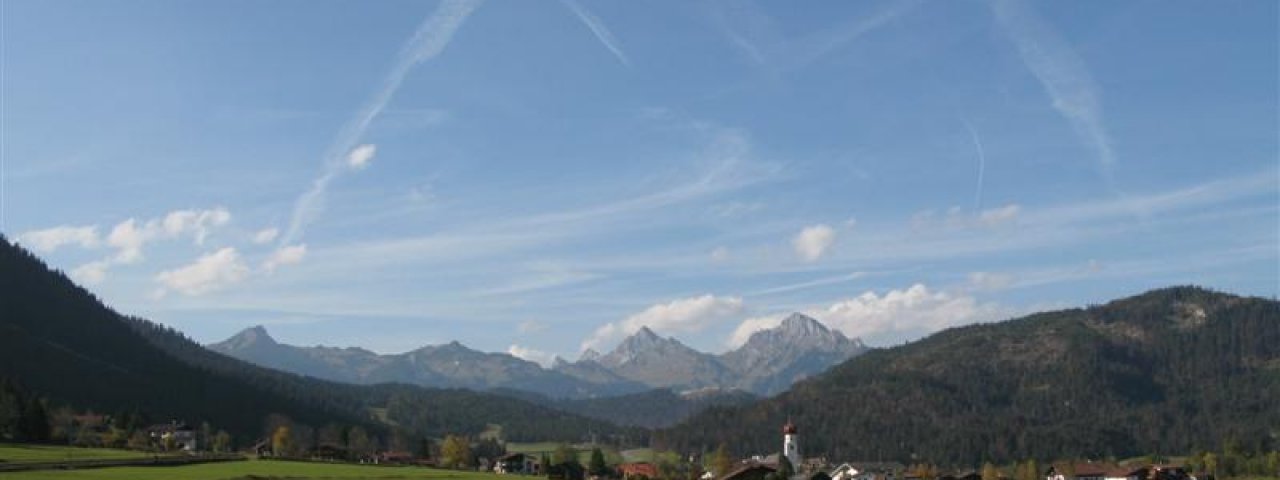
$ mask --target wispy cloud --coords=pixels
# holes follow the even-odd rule
[[[797,234],[792,241],[793,247],[798,255],[806,262],[813,262],[823,256],[835,241],[836,234],[833,228],[824,224],[820,224],[807,227]]]
[[[978,162],[978,170],[974,198],[974,210],[980,210],[982,206],[982,199],[984,187],[984,181],[986,162],[985,150],[977,131],[969,121],[962,117],[961,121],[968,133],[976,151]]]
[[[913,1],[891,2],[889,7],[847,20],[835,26],[810,33],[804,36],[788,40],[780,38],[771,26],[772,22],[768,16],[744,2],[728,2],[732,10],[722,9],[717,11],[715,17],[717,25],[728,41],[754,63],[776,72],[800,69],[836,52],[869,33],[883,27],[917,7],[919,2]]]
[[[24,232],[17,237],[17,241],[38,252],[45,253],[53,252],[63,246],[76,245],[86,249],[98,247],[100,240],[96,226],[68,226],[64,225],[46,229]]]
[[[582,351],[590,348],[599,350],[608,343],[638,331],[644,326],[664,333],[671,332],[698,332],[714,324],[731,319],[744,311],[744,305],[741,297],[727,297],[708,294],[695,297],[674,300],[667,303],[656,304],[621,321],[608,323],[595,330],[581,345]]]
[[[437,56],[445,49],[463,23],[479,4],[479,0],[444,0],[437,8],[419,27],[398,53],[392,67],[375,93],[344,126],[324,154],[324,165],[322,174],[313,181],[311,187],[297,199],[288,226],[280,240],[280,245],[289,245],[299,239],[306,224],[314,220],[321,212],[328,187],[340,175],[352,166],[362,165],[372,156],[374,145],[357,146],[372,122],[384,109],[398,90],[413,67]],[[362,158],[365,162],[348,162]]]
[[[561,0],[575,15],[578,19],[582,21],[601,43],[625,66],[630,67],[631,64],[627,56],[618,45],[618,41],[604,24],[601,19],[585,9],[575,0]]]
[[[1111,141],[1104,125],[1102,105],[1096,85],[1087,66],[1066,40],[1061,37],[1052,26],[1043,20],[1033,9],[1033,4],[1016,0],[996,0],[991,3],[998,22],[1006,31],[1026,65],[1044,87],[1051,98],[1053,107],[1065,117],[1096,153],[1100,172],[1108,183],[1112,183],[1112,168],[1116,160]]]
[[[965,293],[940,290],[918,283],[904,289],[893,289],[880,294],[874,291],[867,291],[854,297],[838,300],[826,306],[817,305],[801,309],[804,313],[845,334],[855,337],[862,337],[900,333],[930,333],[947,327],[982,321],[991,321],[1012,316],[1016,310],[994,303],[985,302]],[[752,333],[778,325],[787,314],[779,313],[745,319],[726,339],[726,344],[734,348],[746,342]]]
[[[187,295],[202,295],[238,283],[246,278],[251,271],[243,261],[235,248],[226,247],[209,254],[203,255],[191,264],[173,270],[163,271],[156,275],[155,280],[163,286],[156,293],[157,298],[172,290]]]

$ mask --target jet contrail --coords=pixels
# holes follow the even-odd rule
[[[436,57],[443,51],[467,17],[477,8],[481,0],[446,0],[441,2],[432,15],[425,19],[399,52],[392,67],[374,94],[343,127],[325,152],[323,173],[313,181],[310,189],[297,198],[287,230],[278,243],[282,246],[289,245],[300,237],[306,224],[315,219],[322,209],[328,185],[348,168],[343,159],[353,150],[371,123],[383,110],[400,87],[410,70],[418,64]]]
[[[586,10],[574,0],[561,0],[591,31],[604,46],[625,66],[630,67],[631,65],[629,59],[618,46],[616,39],[600,19]]]
[[[1052,105],[1072,126],[1097,154],[1098,170],[1110,188],[1114,185],[1112,170],[1116,160],[1109,136],[1103,121],[1102,106],[1096,85],[1084,61],[1056,31],[1039,17],[1029,3],[1013,0],[995,0],[992,5],[997,21],[1006,31],[1027,67],[1041,83],[1052,100]]]
[[[976,131],[968,120],[962,117],[960,120],[967,130],[976,149],[978,156],[978,173],[974,204],[974,212],[980,212],[981,208],[984,185],[985,161],[985,152],[979,136]]]

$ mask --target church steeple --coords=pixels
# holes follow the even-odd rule
[[[782,428],[782,432],[784,436],[783,454],[791,464],[793,469],[796,471],[800,468],[802,459],[799,448],[798,429],[793,422],[789,418],[787,422]]]

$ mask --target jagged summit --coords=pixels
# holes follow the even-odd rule
[[[579,362],[588,362],[586,361],[594,362],[598,361],[602,355],[597,351],[588,347],[587,349],[583,351],[579,359]]]
[[[299,347],[277,343],[261,325],[249,328],[224,341],[211,345],[211,349],[259,364],[316,377],[355,383],[395,381],[422,385],[481,389],[504,388],[530,391],[554,397],[583,397],[638,392],[650,388],[699,389],[703,388],[740,389],[759,394],[771,394],[788,388],[794,381],[819,372],[865,349],[860,342],[847,338],[810,317],[795,313],[772,329],[756,332],[742,348],[720,356],[697,351],[673,337],[665,337],[644,325],[606,354],[587,348],[574,363],[557,357],[549,369],[506,353],[488,353],[470,348],[457,341],[425,346],[402,354],[384,355],[358,348]]]
[[[800,313],[793,313],[782,321],[781,326],[783,331],[790,333],[810,335],[811,334],[825,334],[831,331],[827,327],[811,317],[805,315]]]
[[[815,319],[800,313],[794,313],[786,317],[777,327],[754,332],[742,346],[721,356],[723,362],[741,376],[740,388],[770,395],[784,390],[796,381],[824,370],[830,366],[844,361],[868,349],[859,339],[850,340],[837,330],[830,329]]]
[[[274,338],[270,336],[266,329],[263,325],[255,325],[255,326],[244,329],[226,340],[217,344],[230,349],[238,349],[251,348],[257,346],[271,346],[278,345]]]

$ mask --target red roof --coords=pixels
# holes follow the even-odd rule
[[[782,430],[783,434],[788,435],[793,435],[799,433],[796,427],[789,419],[788,422],[783,426]]]
[[[656,466],[650,463],[623,463],[618,466],[618,469],[624,476],[629,475],[642,475],[649,478],[657,478],[658,474]]]

